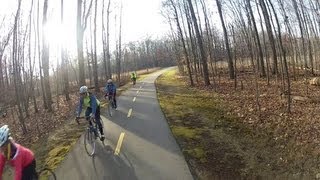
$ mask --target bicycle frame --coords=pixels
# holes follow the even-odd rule
[[[95,154],[96,144],[96,140],[99,136],[98,124],[97,123],[92,117],[86,117],[85,118],[89,123],[89,125],[86,129],[86,131],[84,137],[84,143],[85,149],[87,153],[89,156],[93,156]],[[90,150],[88,146],[91,146],[91,148]],[[81,119],[84,118],[82,116]]]
[[[99,137],[98,134],[98,124],[94,121],[96,120],[92,120],[90,117],[89,119],[88,122],[89,120],[89,125],[88,130],[89,128],[90,132],[93,132],[95,136],[95,139]],[[91,121],[91,125],[90,123]]]

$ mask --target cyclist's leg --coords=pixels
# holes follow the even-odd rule
[[[92,108],[88,107],[85,112],[85,116],[88,121],[90,116],[90,115],[92,111]],[[93,122],[89,121],[89,124],[92,125],[92,123]]]
[[[116,92],[113,97],[114,103],[115,108],[117,108],[117,107],[116,94]]]
[[[96,111],[95,118],[96,122],[98,125],[101,135],[104,135],[103,129],[101,121],[100,112],[100,106],[98,106]]]
[[[117,92],[114,92],[113,97],[114,108],[117,108],[116,93]]]
[[[22,170],[22,180],[37,180],[38,178],[38,176],[36,172],[36,163],[35,158],[33,161]]]

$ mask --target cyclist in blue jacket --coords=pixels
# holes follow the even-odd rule
[[[107,82],[107,84],[105,88],[105,94],[106,92],[105,97],[107,97],[108,95],[109,101],[111,97],[113,97],[114,105],[115,107],[113,108],[117,108],[116,93],[116,87],[112,80],[113,79],[109,79]]]
[[[79,118],[82,111],[82,109],[83,105],[86,109],[85,114],[86,118],[89,118],[91,113],[91,118],[94,118],[96,121],[98,125],[101,135],[100,141],[101,140],[102,142],[105,138],[101,121],[100,112],[100,102],[92,93],[88,92],[88,90],[87,86],[82,86],[80,89],[80,100],[77,112],[77,117],[76,121]],[[90,120],[90,125],[92,125],[92,123]]]

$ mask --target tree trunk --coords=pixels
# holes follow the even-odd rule
[[[66,100],[68,101],[70,100],[69,91],[69,82],[68,67],[67,57],[65,48],[62,44],[61,49],[61,55],[62,65],[63,81],[64,86],[63,88],[63,92],[65,95]],[[61,0],[61,25],[63,26],[64,23],[63,22],[64,15],[63,14],[64,8],[63,4],[63,0]]]
[[[269,16],[264,0],[259,0],[261,9],[265,20],[267,32],[271,46],[272,50],[273,60],[273,68],[272,73],[274,74],[278,74],[277,57],[275,43],[273,34],[271,25]]]
[[[3,69],[7,69],[7,67],[6,66],[2,67],[3,58],[4,52],[9,43],[12,33],[12,30],[10,30],[5,40],[2,42],[1,43],[2,47],[1,45],[0,49],[1,47],[0,52],[0,68],[1,66],[0,71],[0,86],[3,87],[5,86],[3,76]]]
[[[27,133],[27,129],[24,121],[23,114],[21,106],[21,99],[19,90],[21,89],[21,84],[18,84],[18,80],[20,75],[18,68],[18,54],[19,49],[17,48],[18,42],[18,24],[20,13],[21,4],[21,0],[19,0],[18,3],[18,8],[16,13],[14,26],[13,33],[12,55],[13,61],[13,69],[14,77],[13,77],[15,89],[16,99],[16,103],[18,107],[18,113],[19,111],[18,117],[20,124],[22,128],[23,134]]]
[[[107,65],[108,78],[112,78],[111,66],[110,57],[110,40],[109,36],[110,30],[110,6],[111,0],[108,1],[107,14],[107,40],[106,55],[107,53],[106,57]]]
[[[102,0],[102,37],[103,53],[103,63],[104,73],[105,81],[109,80],[108,79],[107,64],[106,55],[107,57],[106,46],[106,35],[105,28],[104,15],[105,17],[104,12],[105,7],[104,5],[105,0]]]
[[[44,77],[44,83],[45,91],[47,102],[49,112],[52,112],[52,105],[51,107],[52,102],[52,98],[50,86],[49,67],[49,44],[48,44],[46,32],[44,27],[46,26],[47,20],[47,14],[48,4],[48,0],[46,0],[44,1],[43,12],[43,16],[42,27],[43,25],[42,34],[42,61]]]
[[[98,78],[98,74],[97,70],[98,72],[97,61],[97,37],[96,39],[97,33],[96,31],[97,27],[96,23],[97,21],[97,1],[99,0],[95,0],[95,6],[94,23],[94,53],[93,70],[94,82],[95,88],[95,92],[99,92]]]
[[[117,66],[118,80],[118,86],[120,86],[121,72],[121,65],[122,51],[121,42],[122,44],[121,39],[121,32],[122,28],[121,30],[122,22],[122,6],[121,4],[120,14],[119,29],[119,33],[118,48]]]
[[[281,29],[279,21],[275,10],[270,0],[269,1],[269,3],[274,13],[278,29],[277,28],[278,33],[278,37],[281,51],[282,51],[283,57],[284,70],[286,75],[286,79],[288,95],[288,101],[287,112],[290,113],[291,109],[291,94],[290,79],[288,69],[286,54],[286,52],[283,45],[282,40],[281,33]]]
[[[190,12],[192,17],[193,23],[194,21],[194,26],[196,33],[197,38],[200,51],[201,59],[203,67],[204,77],[204,82],[206,86],[208,86],[210,85],[210,81],[209,77],[208,68],[206,57],[206,53],[205,53],[202,39],[198,26],[197,20],[195,14],[191,0],[188,0]]]
[[[216,0],[216,3],[218,8],[220,19],[221,21],[224,34],[225,43],[227,51],[228,57],[228,61],[229,75],[230,79],[234,79],[235,78],[234,73],[234,68],[231,54],[230,47],[229,43],[227,30],[225,24],[222,12],[222,8],[221,5],[220,0]]]
[[[172,6],[174,10],[175,16],[174,14],[178,30],[178,34],[179,34],[185,56],[187,64],[188,75],[189,77],[191,87],[192,86],[194,86],[194,82],[193,81],[191,72],[190,67],[190,63],[189,56],[187,51],[185,42],[182,30],[180,25],[178,13],[175,5],[173,1],[174,0],[170,0]],[[190,32],[190,29],[189,30]]]
[[[94,61],[93,43],[92,40],[93,40],[92,35],[91,24],[90,22],[90,52],[89,54],[87,39],[86,41],[87,57],[87,62],[88,74],[90,85],[91,87],[93,83],[92,74],[93,74],[92,71],[92,65]],[[89,21],[91,22],[91,20]]]
[[[253,24],[254,31],[257,42],[257,44],[259,52],[258,51],[260,64],[261,67],[260,67],[262,75],[264,78],[266,75],[265,68],[264,66],[263,53],[261,45],[260,38],[258,32],[256,23],[252,9],[251,5],[250,0],[246,0],[247,2],[248,7],[250,15],[250,18]]]
[[[31,5],[31,7],[29,17],[29,25],[30,23],[29,30],[29,43],[28,56],[29,60],[30,76],[30,96],[32,97],[35,113],[39,112],[38,111],[38,106],[36,100],[34,89],[33,69],[34,67],[35,61],[36,47],[36,43],[34,43],[34,53],[33,62],[32,64],[31,51],[31,36],[32,18],[31,19],[32,15],[33,5],[33,0],[32,0]]]
[[[77,7],[77,52],[78,56],[79,72],[79,85],[82,86],[86,84],[85,81],[84,59],[83,52],[83,42],[84,32],[86,28],[87,24],[87,20],[91,9],[93,0],[90,1],[90,4],[88,9],[86,13],[85,10],[87,9],[84,9],[83,15],[82,12],[82,0],[78,0]]]
[[[43,103],[45,109],[48,109],[48,104],[45,91],[44,84],[43,74],[42,74],[43,72],[41,60],[41,55],[40,38],[40,21],[39,23],[40,15],[39,13],[40,9],[39,5],[40,0],[38,0],[37,9],[37,38],[38,50],[38,54],[39,68],[40,76],[41,88]]]

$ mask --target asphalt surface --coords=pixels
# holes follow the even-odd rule
[[[106,136],[106,140],[102,143],[98,139],[96,153],[93,157],[87,156],[84,146],[83,135],[56,171],[57,179],[69,180],[123,180],[147,179],[158,180],[186,180],[193,179],[187,164],[170,130],[166,120],[161,110],[157,99],[156,90],[154,83],[157,77],[166,70],[162,70],[151,74],[146,78],[137,82],[137,84],[124,92],[118,98],[118,108],[112,118],[108,116],[106,110],[101,111]]]

